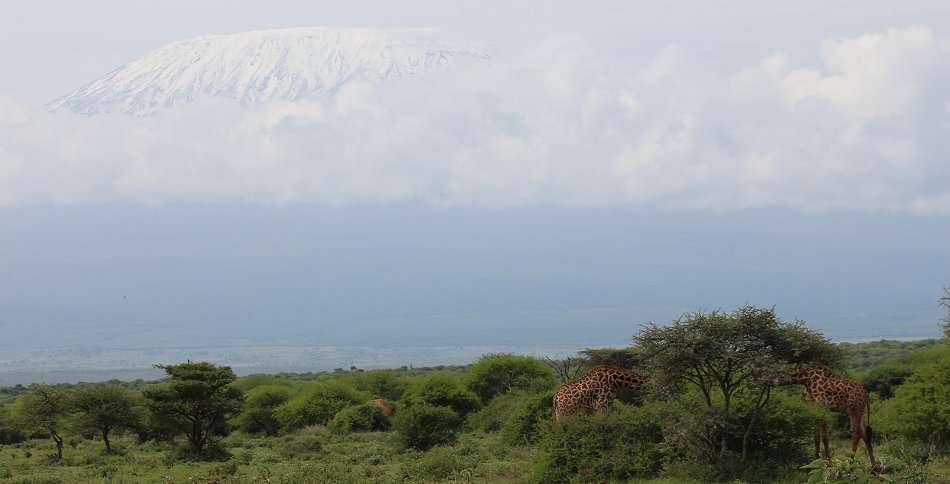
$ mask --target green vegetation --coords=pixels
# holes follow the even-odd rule
[[[220,367],[204,362],[188,363],[160,366],[167,373],[168,377],[163,384],[155,388],[145,390],[144,394],[154,419],[160,426],[176,434],[185,433],[191,451],[199,458],[216,435],[225,434],[225,419],[237,413],[242,408],[244,395],[239,389],[228,386],[237,379],[230,367]]]
[[[230,368],[201,362],[162,366],[167,376],[162,381],[15,387],[0,390],[0,481],[21,482],[612,482],[640,481],[659,482],[790,482],[887,479],[903,482],[950,482],[950,348],[943,341],[834,344],[799,322],[783,322],[773,310],[748,307],[732,311],[689,314],[667,326],[648,325],[635,335],[631,348],[597,348],[558,362],[511,354],[487,354],[467,367],[451,367],[265,375],[236,378]],[[822,361],[863,382],[871,392],[876,455],[886,468],[881,476],[871,475],[865,453],[849,463],[849,421],[803,401],[800,387],[771,388],[763,383],[792,363]],[[617,398],[608,414],[580,415],[555,422],[550,403],[558,382],[598,364],[620,364],[653,376],[651,383],[633,398]],[[827,422],[832,432],[832,463],[813,462],[813,431],[819,422]],[[391,418],[369,400],[382,396],[396,411]]]

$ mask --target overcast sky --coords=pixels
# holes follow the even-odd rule
[[[347,203],[420,201],[441,205],[508,207],[528,205],[652,207],[710,210],[786,207],[804,211],[861,210],[950,214],[950,32],[950,5],[946,2],[602,2],[582,5],[576,2],[209,2],[37,2],[7,2],[0,22],[0,204],[12,207],[40,203],[228,201],[280,204],[308,202]],[[271,105],[245,109],[226,103],[198,103],[146,118],[46,113],[41,106],[166,43],[198,35],[295,26],[440,27],[491,43],[496,54],[490,66],[458,72],[433,85],[430,78],[345,89],[340,99],[299,105]]]
[[[950,141],[950,1],[928,1],[497,1],[41,1],[0,0],[0,330],[14,345],[87,344],[205,344],[228,330],[243,341],[356,344],[372,333],[378,343],[529,344],[541,333],[553,344],[624,344],[640,323],[670,321],[686,311],[774,304],[786,319],[802,318],[838,339],[935,336],[941,313],[936,303],[950,267]],[[166,109],[150,116],[82,115],[44,105],[167,43],[206,34],[308,26],[347,27],[436,27],[491,44],[493,59],[455,71],[376,84],[352,83],[333,96],[249,107],[220,97]],[[176,340],[155,339],[166,328],[177,328]]]

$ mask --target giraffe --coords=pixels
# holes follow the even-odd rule
[[[621,387],[636,388],[648,381],[650,377],[616,367],[603,365],[593,368],[582,378],[560,385],[553,398],[553,407],[556,420],[579,413],[606,412],[612,402],[616,390]]]
[[[394,412],[392,408],[386,401],[386,400],[381,397],[374,397],[369,403],[373,404],[381,409],[387,417],[393,417]]]
[[[780,386],[798,384],[804,384],[803,395],[807,401],[838,412],[846,412],[849,417],[852,431],[851,446],[851,460],[855,457],[859,441],[863,439],[871,462],[872,470],[876,470],[877,466],[871,442],[872,430],[865,420],[865,409],[869,420],[870,416],[869,394],[862,385],[854,380],[836,375],[828,368],[820,363],[810,368],[798,366],[786,377],[776,383]],[[824,458],[830,460],[829,437],[826,423],[822,423],[815,432],[814,441],[816,458],[821,458],[820,441],[824,444]]]

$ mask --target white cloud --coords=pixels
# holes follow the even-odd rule
[[[911,27],[821,43],[822,69],[796,67],[795,60],[781,52],[748,63],[748,67],[728,76],[704,71],[675,45],[659,51],[650,62],[638,64],[607,56],[578,38],[551,39],[485,67],[378,85],[363,83],[346,86],[334,97],[245,108],[223,99],[207,99],[145,118],[111,115],[89,117],[33,110],[0,95],[0,204],[73,203],[122,200],[148,203],[239,200],[271,204],[321,202],[338,204],[413,200],[436,204],[504,207],[531,204],[692,208],[724,210],[772,206],[811,210],[860,209],[950,213],[950,92],[950,51],[927,27]]]

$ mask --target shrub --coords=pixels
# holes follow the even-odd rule
[[[369,395],[358,391],[345,382],[339,381],[309,383],[299,394],[283,404],[275,408],[274,415],[283,428],[289,430],[302,428],[309,425],[325,425],[342,409],[365,402],[369,399]]]
[[[946,404],[950,401],[950,358],[944,357],[939,361],[918,369],[905,383],[896,389],[894,397],[881,405],[880,418],[877,426],[884,432],[890,435],[903,437],[909,440],[932,445],[942,451],[950,448],[950,405]]]
[[[903,383],[913,373],[913,369],[906,365],[885,365],[870,369],[861,380],[863,386],[870,392],[876,393],[883,399],[888,399],[894,397],[894,390]]]
[[[471,476],[475,474],[478,463],[477,456],[463,454],[453,447],[439,447],[423,454],[412,455],[404,464],[404,474],[414,481],[444,482],[451,481],[455,478],[467,475]]]
[[[295,458],[299,456],[309,457],[319,453],[323,447],[320,438],[314,435],[305,435],[301,436],[291,436],[290,439],[277,445],[272,446],[283,458],[288,459]],[[267,448],[261,450],[268,452],[273,452]]]
[[[550,367],[533,357],[510,354],[489,354],[482,357],[468,368],[465,378],[465,386],[477,395],[483,404],[487,404],[494,397],[515,389],[544,391],[557,385],[557,379]]]
[[[245,408],[238,418],[238,425],[244,431],[250,433],[263,433],[271,436],[276,435],[280,425],[273,412],[276,408],[290,400],[291,396],[290,389],[284,385],[260,385],[253,388],[246,393]]]
[[[554,390],[535,395],[525,400],[511,413],[502,426],[502,437],[505,442],[515,445],[527,445],[535,443],[540,439],[541,433],[540,427],[542,422],[553,420],[552,400],[554,395]]]
[[[820,423],[834,417],[834,413],[805,401],[796,391],[773,391],[771,398],[764,408],[750,435],[748,460],[763,468],[794,467],[813,458],[813,439],[815,430]],[[742,398],[737,403],[737,410],[748,413],[752,409],[753,403],[750,398]]]
[[[663,456],[661,451],[662,431],[650,407],[633,407],[617,403],[610,414],[581,415],[569,418],[561,422],[548,420],[543,423],[534,478],[537,482],[591,482],[621,480],[656,476],[661,467]]]
[[[343,434],[347,434],[354,432],[387,431],[391,426],[391,421],[379,407],[371,403],[368,403],[346,408],[336,414],[327,427],[336,433]]]
[[[437,406],[421,405],[416,405],[400,412],[395,418],[393,423],[401,444],[406,448],[412,448],[418,450],[426,450],[436,445],[449,444],[455,441],[455,431],[460,422],[458,414],[450,408]]]
[[[521,408],[527,400],[531,399],[534,395],[522,390],[515,390],[496,397],[488,404],[478,411],[469,415],[466,420],[465,425],[466,429],[481,431],[486,433],[490,433],[499,431],[515,412]]]
[[[371,395],[381,397],[391,402],[398,401],[411,384],[408,379],[397,377],[392,370],[372,370],[360,373],[354,373],[352,377],[356,388]]]
[[[474,411],[478,410],[481,406],[479,399],[474,393],[463,388],[455,378],[445,372],[437,372],[426,376],[415,383],[403,396],[402,403],[407,407],[422,404],[433,406],[442,406],[451,408],[454,412],[463,417]]]

